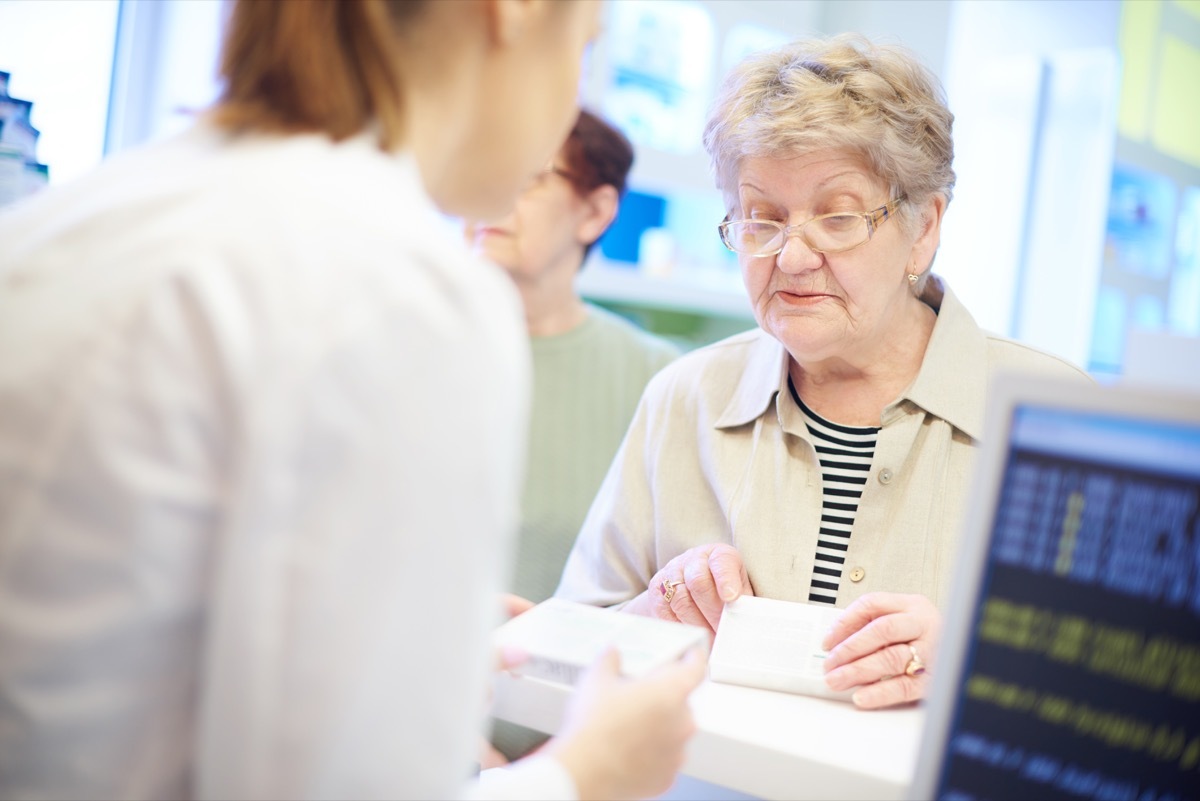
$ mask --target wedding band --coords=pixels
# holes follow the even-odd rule
[[[915,677],[925,672],[926,668],[925,664],[919,655],[915,647],[911,644],[908,645],[911,654],[911,658],[905,668],[905,673],[911,677]]]
[[[668,605],[674,596],[676,586],[685,584],[685,581],[678,581],[664,580],[660,585],[659,589]]]

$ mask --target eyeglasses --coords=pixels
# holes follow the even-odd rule
[[[790,226],[772,220],[725,220],[718,227],[722,242],[730,250],[740,254],[756,257],[769,257],[781,252],[792,233],[797,233],[811,250],[821,253],[841,253],[859,246],[870,240],[877,228],[893,214],[905,197],[901,196],[872,211],[852,213],[841,212],[818,216],[804,223]]]

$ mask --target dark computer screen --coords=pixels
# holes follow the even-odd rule
[[[1024,406],[1016,409],[988,554],[937,795],[947,799],[1121,799],[1153,801],[1200,799],[1200,427]]]

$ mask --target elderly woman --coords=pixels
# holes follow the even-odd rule
[[[929,273],[953,185],[951,115],[935,78],[903,48],[874,45],[858,36],[802,41],[745,61],[725,81],[704,134],[728,213],[719,234],[737,255],[759,329],[726,339],[675,361],[652,381],[577,540],[556,595],[716,629],[724,603],[744,594],[847,607],[827,637],[827,683],[835,691],[859,687],[853,697],[859,707],[882,707],[921,698],[935,651],[990,377],[998,371],[1034,371],[1090,379],[1063,360],[982,331],[943,281]]]

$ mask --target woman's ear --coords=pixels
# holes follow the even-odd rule
[[[619,193],[613,185],[604,184],[590,191],[583,199],[584,212],[577,225],[576,236],[581,245],[590,245],[601,237],[615,219],[619,205]]]
[[[938,248],[940,244],[940,227],[942,218],[947,205],[946,198],[940,194],[934,194],[920,211],[921,219],[917,237],[913,246],[913,260],[922,273],[928,271]]]

